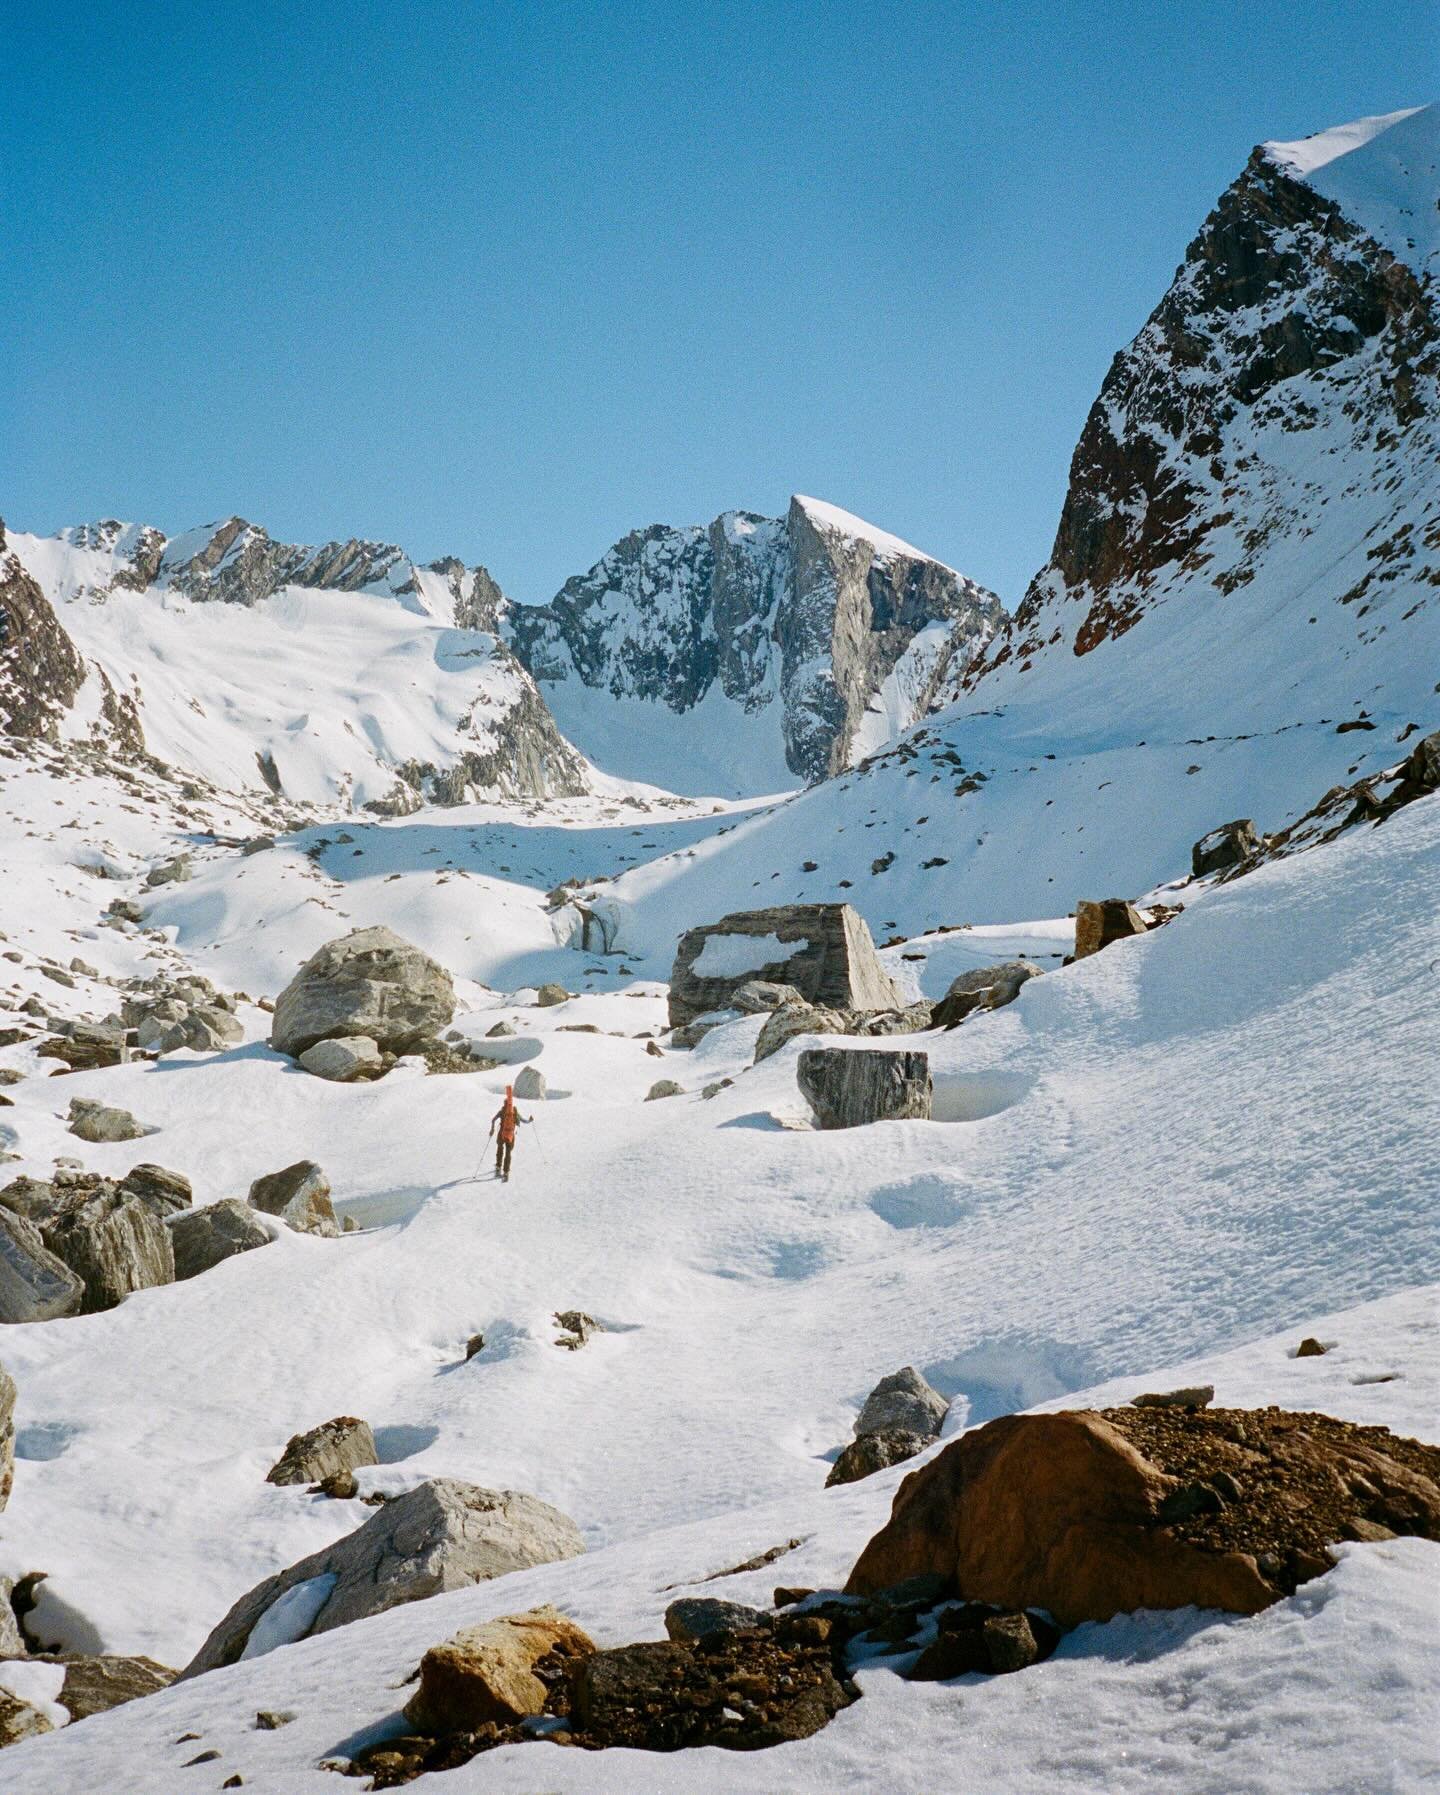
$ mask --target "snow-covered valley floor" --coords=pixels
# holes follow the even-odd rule
[[[372,1510],[263,1481],[288,1436],[339,1413],[367,1417],[387,1462],[359,1474],[361,1490],[397,1491],[439,1474],[536,1493],[576,1519],[590,1554],[350,1625],[5,1752],[0,1786],[19,1795],[213,1789],[232,1775],[275,1795],[337,1787],[319,1761],[394,1715],[421,1651],[464,1623],[552,1599],[607,1644],[658,1636],[668,1593],[784,1540],[804,1541],[776,1565],[717,1586],[739,1599],[767,1598],[775,1581],[836,1585],[885,1514],[903,1469],[824,1492],[826,1470],[875,1379],[908,1362],[953,1401],[947,1433],[1016,1408],[1121,1400],[1156,1381],[1214,1381],[1220,1402],[1305,1407],[1440,1438],[1437,1227],[1440,799],[1214,890],[1194,888],[1169,926],[1030,983],[1011,1007],[926,1039],[942,1120],[813,1133],[794,1083],[798,1041],[752,1069],[757,1017],[655,1060],[641,1037],[664,1028],[666,955],[593,957],[559,943],[542,904],[548,885],[683,848],[728,823],[707,804],[657,815],[436,813],[391,824],[323,824],[262,854],[200,850],[194,879],[145,897],[163,940],[96,926],[105,901],[178,841],[145,806],[106,813],[118,881],[77,871],[64,827],[103,799],[78,779],[60,795],[17,766],[4,788],[16,870],[0,900],[12,988],[103,1015],[115,993],[83,975],[63,994],[34,971],[39,951],[117,974],[185,959],[231,989],[272,996],[318,943],[359,923],[386,920],[457,974],[465,1035],[513,1022],[507,1049],[550,1081],[508,1187],[475,1176],[506,1070],[432,1077],[408,1062],[374,1085],[327,1085],[265,1046],[268,1016],[244,1004],[245,1044],[50,1080],[28,1047],[0,1048],[0,1062],[26,1072],[0,1117],[10,1174],[47,1174],[59,1155],[111,1173],[149,1159],[186,1174],[207,1203],[303,1156],[319,1160],[360,1232],[334,1241],[291,1234],[189,1282],[140,1292],[109,1313],[4,1330],[0,1356],[19,1387],[16,1489],[0,1523],[0,1574],[48,1571],[39,1619],[70,1644],[185,1662],[238,1594],[367,1519]],[[814,1738],[754,1758],[506,1748],[422,1784],[452,1791],[995,1790],[1414,1791],[1440,1773],[1433,1728],[1437,1546],[1405,1541],[1347,1548],[1337,1570],[1254,1620],[1180,1611],[1079,1628],[1050,1662],[1019,1677],[910,1686],[882,1663],[861,1673],[866,1697]],[[936,996],[965,964],[1068,947],[1063,919],[896,943],[886,963]],[[86,1146],[65,1131],[64,1109],[77,1094],[120,1104],[158,1131],[134,1143]],[[556,1350],[554,1310],[583,1308],[607,1327],[581,1353]],[[543,977],[582,993],[553,1009],[529,1002]],[[1337,1343],[1323,1358],[1290,1357],[1304,1333]],[[298,1715],[277,1734],[253,1728],[267,1706]],[[663,1075],[686,1094],[645,1103]]]

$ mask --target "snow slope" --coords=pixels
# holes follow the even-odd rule
[[[539,1012],[472,989],[467,1033],[509,1015],[554,1090],[508,1190],[470,1183],[504,1070],[453,1079],[398,1073],[377,1085],[338,1089],[307,1077],[261,1045],[14,1086],[15,1171],[40,1171],[71,1148],[60,1097],[104,1093],[159,1129],[142,1143],[86,1149],[86,1164],[103,1171],[154,1158],[189,1175],[201,1201],[243,1192],[255,1176],[308,1154],[326,1165],[341,1205],[371,1226],[336,1243],[292,1236],[191,1283],[143,1293],[109,1314],[6,1331],[4,1359],[20,1386],[21,1461],[0,1547],[0,1572],[47,1568],[54,1621],[67,1636],[181,1661],[239,1591],[364,1519],[365,1510],[266,1486],[262,1474],[292,1432],[339,1412],[367,1415],[395,1462],[363,1478],[386,1487],[442,1472],[536,1492],[574,1515],[594,1547],[767,1502],[811,1500],[862,1396],[881,1373],[913,1361],[973,1419],[1242,1343],[1440,1275],[1432,1204],[1440,1115],[1414,1074],[1440,1051],[1440,1013],[1416,971],[1440,956],[1428,886],[1440,841],[1440,805],[1429,799],[1387,823],[1211,892],[1166,929],[1031,984],[1013,1007],[930,1043],[941,1120],[837,1135],[796,1132],[795,1047],[745,1071],[758,1021],[740,1021],[658,1067],[635,1034],[663,1025],[663,986],[642,983]],[[552,1346],[551,1311],[578,1305],[613,1329],[577,1356]],[[676,1076],[692,1095],[656,1104],[641,1101],[656,1074]],[[462,1343],[478,1328],[492,1344],[467,1366]],[[736,1083],[709,1102],[692,1093],[725,1074]],[[620,1034],[562,1032],[577,1020]]]
[[[72,738],[107,733],[103,707],[107,689],[132,702],[145,752],[224,790],[279,791],[288,801],[360,808],[378,800],[418,809],[422,797],[569,795],[597,788],[585,761],[558,734],[527,673],[491,629],[456,628],[480,569],[450,578],[373,544],[347,546],[374,551],[369,560],[274,544],[250,525],[226,544],[228,531],[211,525],[171,541],[135,526],[103,525],[69,530],[47,539],[8,531],[8,545],[39,585],[92,671],[65,726]],[[243,551],[258,542],[281,561],[258,572]]]

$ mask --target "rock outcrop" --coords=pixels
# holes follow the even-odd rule
[[[450,1479],[435,1479],[389,1501],[353,1533],[263,1581],[232,1607],[182,1674],[187,1678],[239,1659],[254,1630],[274,1604],[303,1583],[314,1607],[297,1632],[287,1630],[287,1637],[312,1636],[393,1607],[536,1565],[583,1554],[584,1542],[573,1522],[552,1506],[524,1493],[490,1490]]]
[[[81,1139],[93,1143],[118,1143],[141,1138],[155,1130],[141,1123],[127,1110],[92,1099],[73,1098],[69,1108],[69,1132]]]
[[[1440,1449],[1322,1416],[1271,1410],[1132,1409],[1002,1417],[962,1436],[900,1484],[888,1524],[869,1542],[846,1583],[849,1593],[865,1595],[921,1573],[938,1576],[967,1600],[1049,1611],[1064,1627],[1142,1608],[1201,1607],[1253,1614],[1329,1566],[1328,1541],[1406,1532],[1440,1539]]]
[[[668,1003],[670,1025],[681,1026],[708,1012],[736,1008],[735,993],[759,980],[791,986],[808,1004],[846,1011],[878,1011],[904,1008],[905,998],[879,962],[867,924],[847,903],[783,906],[727,915],[714,923],[691,928],[680,939],[672,970]]]
[[[1241,865],[1257,852],[1261,844],[1252,820],[1246,818],[1233,820],[1206,833],[1192,848],[1192,877],[1200,878]]]
[[[927,1053],[910,1050],[866,1048],[811,1048],[802,1050],[797,1063],[797,1082],[821,1129],[853,1128],[885,1120],[927,1119],[931,1116],[932,1086]]]
[[[356,930],[325,945],[310,958],[276,1000],[270,1044],[279,1051],[296,1057],[321,1040],[365,1036],[379,1047],[398,1055],[445,1031],[453,1019],[455,1004],[453,983],[448,972],[426,954],[383,926]]]
[[[298,1055],[298,1062],[303,1069],[313,1075],[332,1082],[346,1083],[372,1080],[382,1075],[387,1065],[375,1041],[366,1035],[336,1039],[332,1038],[319,1041]]]
[[[73,704],[86,677],[85,664],[44,593],[7,546],[4,529],[0,523],[0,735],[35,738],[51,736]]]

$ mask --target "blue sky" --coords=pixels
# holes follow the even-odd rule
[[[365,534],[486,563],[509,591],[540,600],[635,525],[706,520],[729,505],[773,512],[797,489],[853,509],[993,585],[1012,604],[1049,551],[1075,437],[1110,359],[1156,303],[1203,215],[1255,144],[1436,97],[1434,0],[1034,4],[548,3],[243,6],[52,3],[9,10],[0,151],[5,238],[0,396],[0,515],[21,529],[110,515],[178,529],[238,510],[288,540]]]

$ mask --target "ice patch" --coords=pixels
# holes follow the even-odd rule
[[[294,1585],[279,1596],[266,1610],[252,1630],[241,1655],[242,1660],[257,1658],[304,1637],[323,1608],[338,1580],[334,1573],[326,1573]]]

